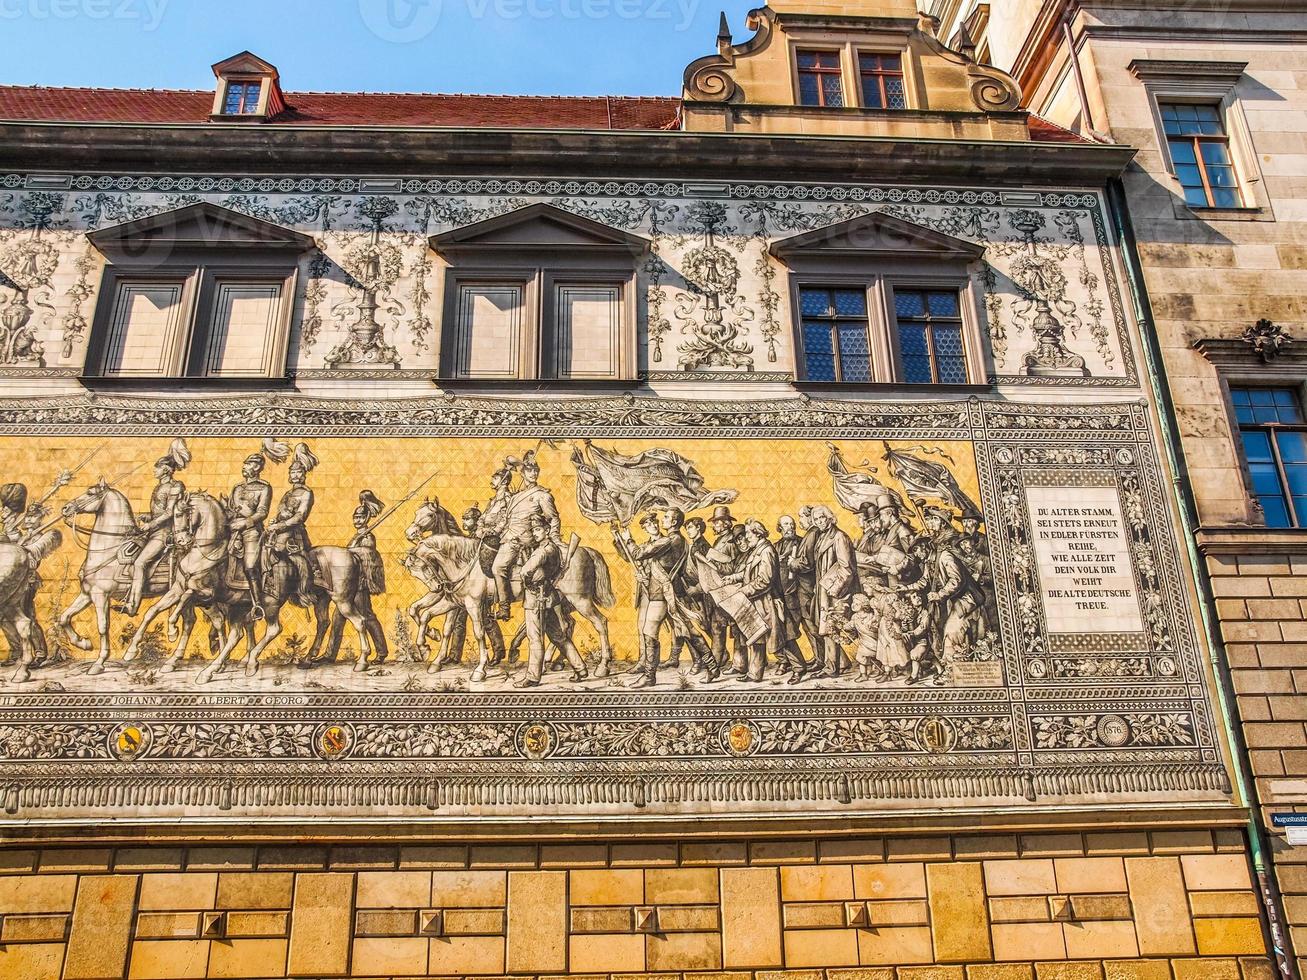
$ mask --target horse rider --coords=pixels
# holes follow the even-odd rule
[[[271,485],[260,477],[267,461],[262,453],[255,453],[246,457],[242,466],[243,481],[235,486],[230,495],[228,505],[231,553],[240,559],[251,594],[252,603],[256,609],[262,607],[262,591],[260,569],[264,536],[264,523],[269,515],[273,493]]]
[[[366,590],[371,595],[379,595],[385,592],[385,575],[383,562],[377,546],[371,523],[384,510],[384,504],[371,490],[365,489],[359,495],[359,505],[353,513],[352,521],[355,531],[347,549],[359,558]]]
[[[174,475],[186,467],[192,458],[182,439],[175,439],[167,453],[155,461],[154,474],[158,482],[152,493],[149,511],[138,518],[144,540],[132,564],[131,583],[124,608],[127,615],[136,616],[144,595],[147,579],[159,559],[171,545],[173,537],[174,509],[187,491],[185,487]]]
[[[305,485],[307,474],[318,465],[318,460],[303,442],[296,446],[288,470],[288,479],[291,485],[280,500],[275,520],[266,527],[267,537],[265,546],[271,557],[288,561],[296,574],[298,598],[302,605],[312,606],[313,579],[308,558],[312,548],[305,525],[314,505],[313,491]],[[266,562],[265,573],[272,569],[272,562]]]
[[[511,585],[512,570],[521,556],[533,523],[537,518],[544,523],[551,539],[557,544],[561,544],[561,522],[552,493],[538,484],[540,469],[534,451],[527,451],[520,465],[522,486],[508,498],[500,544],[492,568],[499,600],[495,618],[506,620],[510,619],[513,596]]]
[[[524,615],[529,651],[526,673],[513,685],[518,688],[538,686],[543,672],[545,653],[544,642],[546,638],[563,653],[573,670],[569,680],[580,681],[588,677],[588,671],[571,638],[571,610],[557,586],[557,580],[564,570],[567,560],[549,521],[538,515],[532,515],[527,522],[527,534],[520,544],[526,559],[522,572]]]

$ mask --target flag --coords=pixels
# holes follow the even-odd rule
[[[884,449],[883,459],[888,463],[889,472],[904,488],[912,498],[936,498],[944,501],[965,516],[981,518],[980,508],[962,490],[949,470],[942,464],[890,449],[887,443],[883,443]],[[924,452],[944,455],[939,449],[923,449]]]
[[[842,508],[857,514],[865,504],[870,504],[873,509],[879,509],[884,499],[889,498],[897,508],[903,509],[903,502],[899,494],[884,485],[872,475],[872,471],[849,471],[839,449],[832,444],[828,461],[828,470],[832,476],[835,496]]]
[[[587,451],[574,450],[571,460],[577,471],[577,504],[583,515],[595,523],[608,523],[615,520],[625,526],[642,510],[676,507],[686,512],[732,502],[738,496],[735,490],[709,491],[694,464],[670,450],[658,448],[630,456],[587,444]]]

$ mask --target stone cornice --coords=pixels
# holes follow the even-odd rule
[[[125,170],[252,174],[315,173],[328,164],[333,172],[345,174],[507,173],[537,176],[676,177],[707,179],[789,179],[855,181],[902,180],[905,173],[920,181],[982,180],[989,184],[1029,183],[1095,186],[1121,173],[1135,153],[1134,148],[1096,144],[684,133],[310,127],[101,124],[0,122],[0,143],[6,168],[47,170]]]
[[[1205,555],[1242,555],[1307,554],[1307,529],[1287,529],[1248,525],[1205,526],[1198,529],[1195,536],[1198,549]]]
[[[1151,59],[1135,59],[1128,66],[1128,70],[1137,78],[1143,80],[1187,80],[1211,81],[1234,85],[1243,74],[1249,64],[1245,61],[1218,61]]]

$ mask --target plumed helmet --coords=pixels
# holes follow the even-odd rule
[[[21,483],[7,483],[0,487],[0,504],[14,512],[25,510],[28,494],[27,487]]]
[[[355,518],[362,517],[369,521],[381,513],[384,508],[384,504],[371,490],[365,489],[359,493],[359,504],[354,513]]]
[[[158,459],[154,465],[158,466],[163,465],[174,471],[184,470],[191,460],[191,454],[183,438],[179,437],[173,440],[167,453]]]

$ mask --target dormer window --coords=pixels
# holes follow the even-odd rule
[[[906,109],[902,58],[900,54],[870,53],[864,52],[859,54],[859,72],[863,107],[873,109]]]
[[[223,104],[223,115],[250,115],[258,113],[262,87],[262,83],[258,81],[228,81],[226,95]]]
[[[277,68],[266,61],[246,51],[213,65],[213,69],[217,82],[211,118],[215,122],[261,122],[273,119],[288,108],[281,90]]]
[[[845,103],[843,91],[841,56],[839,51],[799,50],[797,56],[799,91],[799,101],[802,106],[844,107]]]

